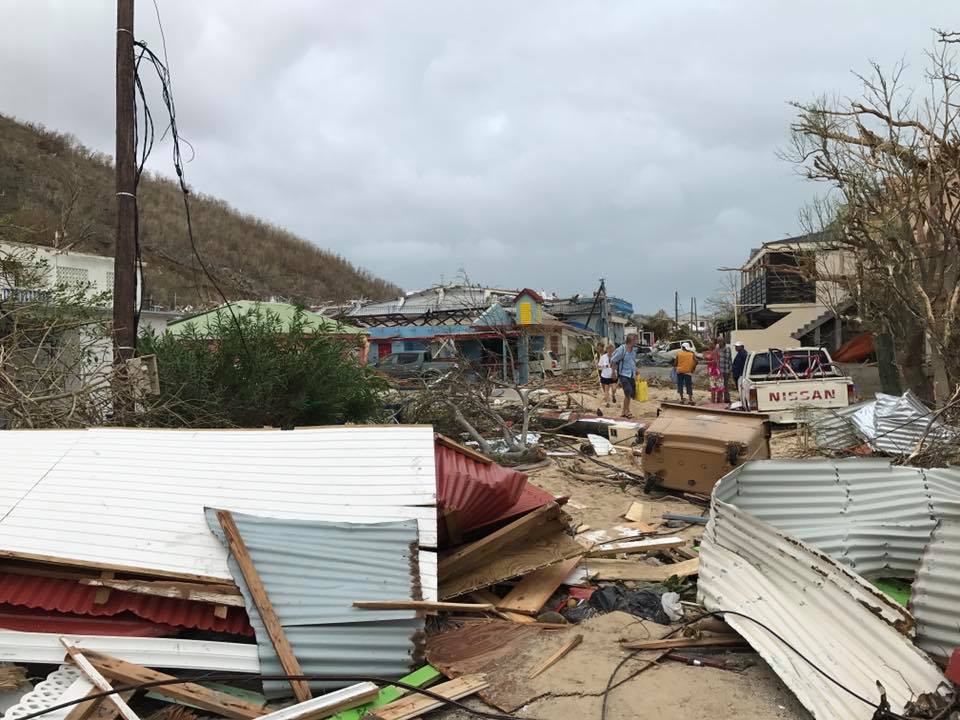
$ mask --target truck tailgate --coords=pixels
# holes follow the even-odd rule
[[[795,410],[801,407],[836,408],[849,406],[848,387],[853,385],[852,378],[844,377],[804,380],[784,380],[762,381],[755,383],[757,409],[761,412],[773,412],[785,410]]]

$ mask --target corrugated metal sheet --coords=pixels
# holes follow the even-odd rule
[[[859,445],[864,442],[864,438],[858,433],[856,424],[852,421],[852,416],[870,403],[863,402],[843,408],[810,408],[805,410],[801,421],[809,427],[815,446],[823,450],[841,451]]]
[[[904,455],[913,452],[920,442],[958,442],[957,430],[947,426],[911,392],[907,391],[900,397],[877,393],[875,402],[866,404],[850,417],[860,434],[866,438],[874,449],[893,455]]]
[[[461,530],[467,531],[491,522],[514,505],[520,497],[526,483],[526,475],[494,463],[487,464],[479,462],[453,449],[437,443],[435,447],[435,456],[437,487],[437,503],[439,508],[458,510],[457,520]]]
[[[180,639],[69,635],[68,639],[78,647],[111,655],[129,662],[156,668],[176,668],[186,670],[212,670],[257,673],[260,667],[256,645]],[[32,633],[0,630],[0,661],[27,663],[57,664],[63,662],[64,650],[57,633]]]
[[[295,653],[305,674],[377,675],[399,678],[422,659],[423,619],[408,610],[365,610],[352,607],[355,600],[399,600],[421,598],[420,579],[416,561],[417,526],[411,521],[369,525],[282,520],[234,513],[233,517]],[[283,671],[235,560],[230,556],[230,567],[235,581],[243,593],[256,634],[264,673]],[[276,697],[291,695],[289,683],[264,683],[266,695]],[[211,532],[223,543],[225,539],[213,508],[206,513]],[[346,686],[346,682],[311,683],[317,690]]]
[[[44,463],[29,466],[15,482],[20,496],[7,496],[7,511],[0,520],[0,550],[112,566],[128,566],[151,571],[220,579],[230,578],[224,550],[208,532],[201,509],[206,505],[276,517],[366,523],[405,519],[418,520],[421,546],[436,546],[435,473],[431,427],[361,426],[282,431],[178,431],[101,429],[66,433],[60,455],[45,450],[58,434],[44,431],[7,431],[0,434],[0,457],[13,457],[24,468],[23,457],[47,453]]]
[[[925,551],[913,585],[910,606],[911,611],[916,618],[921,647],[931,654],[943,658],[949,657],[955,648],[960,647],[960,515],[941,522],[934,531]]]
[[[906,638],[913,634],[914,617],[863,580],[867,578],[914,575],[938,518],[960,518],[960,471],[896,467],[881,459],[853,459],[842,460],[752,461],[729,473],[714,489],[710,519],[702,544],[699,592],[709,610],[736,610],[769,624],[832,675],[868,698],[878,698],[874,680],[881,680],[896,711],[917,694],[932,691],[942,679],[936,667]],[[808,669],[756,624],[728,616],[727,621],[753,644],[817,718],[871,717],[872,711]],[[929,648],[928,627],[940,631],[945,618],[930,612],[930,624],[918,623],[918,644]],[[957,593],[957,574],[937,573],[937,592]]]
[[[16,705],[12,706],[3,714],[4,720],[16,720],[27,715],[45,710],[55,705],[85,696],[94,687],[75,666],[64,664],[50,674],[22,697]],[[44,715],[44,720],[63,720],[72,708],[64,708]]]
[[[176,626],[155,623],[127,613],[108,617],[97,617],[5,605],[0,605],[0,628],[11,631],[93,635],[110,635],[140,637],[167,637],[176,635],[179,630]]]
[[[736,611],[772,628],[822,670],[848,688],[878,703],[880,699],[877,682],[883,685],[893,710],[902,714],[906,705],[920,694],[937,691],[945,681],[937,667],[896,628],[910,621],[907,613],[842,565],[714,496],[711,518],[701,542],[698,597],[709,611]],[[757,623],[727,613],[726,622],[749,641],[817,720],[870,720],[875,710],[828,681]]]
[[[95,604],[98,588],[83,585],[71,580],[0,573],[0,603],[29,608],[91,616],[114,616],[127,612],[146,620],[165,625],[253,636],[253,632],[243,608],[229,607],[225,619],[214,616],[215,605],[208,603],[172,598],[158,597],[111,590],[105,603]]]

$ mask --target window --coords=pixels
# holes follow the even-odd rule
[[[421,356],[420,353],[401,353],[397,355],[397,363],[402,365],[409,364],[413,364],[418,362]]]
[[[81,268],[77,268],[65,266],[58,266],[56,270],[56,280],[57,284],[63,284],[75,286],[86,284],[89,279],[89,274],[88,270]]]

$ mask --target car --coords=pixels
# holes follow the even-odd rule
[[[546,350],[542,350],[531,353],[529,365],[529,371],[531,375],[545,378],[548,374],[553,375],[559,374],[561,370],[558,355],[552,351]]]
[[[430,375],[438,375],[458,368],[457,363],[449,359],[433,359],[427,351],[405,351],[389,354],[379,359],[373,366],[378,370],[388,375],[399,378],[409,378]]]

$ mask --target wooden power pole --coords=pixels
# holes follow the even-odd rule
[[[113,305],[114,362],[119,363],[133,357],[136,344],[135,310],[136,300],[136,233],[137,211],[136,183],[135,112],[134,0],[117,0],[116,67],[116,153],[115,160],[117,215],[114,269]]]

